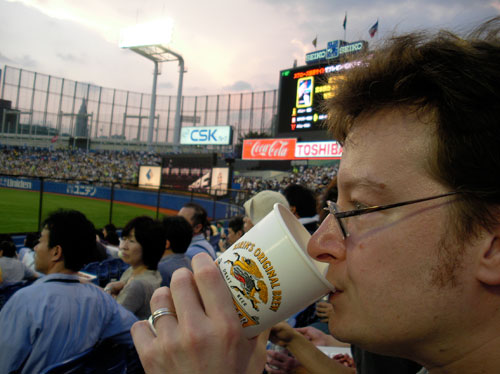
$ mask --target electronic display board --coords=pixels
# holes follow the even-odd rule
[[[300,133],[314,131],[324,131],[323,125],[327,117],[326,113],[321,110],[321,103],[326,99],[334,95],[338,80],[342,79],[344,70],[361,63],[357,61],[347,63],[339,64],[324,63],[312,66],[304,66],[292,69],[280,71],[279,102],[278,133],[285,133],[289,135],[292,133]]]
[[[210,154],[176,154],[166,155],[163,157],[162,174],[162,186],[176,187],[186,189],[193,183],[201,177],[210,173],[212,168],[216,163],[216,156],[215,152]]]

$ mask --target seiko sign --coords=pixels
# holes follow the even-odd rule
[[[216,126],[212,127],[183,127],[181,130],[181,136],[180,143],[190,145],[228,145],[232,143],[232,130],[231,126]]]
[[[335,59],[339,57],[344,54],[358,53],[362,51],[367,48],[368,43],[365,41],[358,41],[347,44],[345,41],[339,40],[327,42],[327,48],[322,50],[317,51],[306,54],[306,64],[311,64],[316,63],[327,60]]]

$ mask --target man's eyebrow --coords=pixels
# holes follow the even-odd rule
[[[356,188],[366,188],[374,190],[378,192],[382,192],[387,193],[388,191],[386,184],[379,180],[378,181],[369,177],[355,177],[351,175],[347,175],[342,181],[339,181],[339,186],[340,186],[347,191]]]

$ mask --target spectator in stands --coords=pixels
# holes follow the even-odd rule
[[[244,231],[247,232],[270,212],[272,211],[275,203],[280,203],[289,209],[289,205],[285,197],[279,192],[269,190],[265,190],[258,193],[244,203],[245,212],[244,223]]]
[[[191,225],[193,229],[193,236],[189,247],[185,254],[191,259],[198,253],[208,253],[214,260],[216,257],[215,248],[207,241],[204,235],[205,230],[209,225],[207,214],[204,208],[199,204],[190,202],[184,205],[178,213],[178,215],[184,217]]]
[[[162,281],[161,275],[157,270],[158,263],[162,255],[165,248],[165,238],[161,224],[150,217],[146,216],[141,216],[133,219],[127,223],[122,232],[122,241],[120,247],[122,255],[122,260],[130,266],[122,275],[119,281],[107,283],[109,284],[103,289],[115,297],[117,302],[132,312],[140,319],[147,319],[151,313],[149,303],[154,290],[159,287]]]
[[[319,226],[319,216],[316,212],[316,208],[317,202],[314,193],[308,188],[299,184],[290,184],[285,189],[283,193],[289,203],[291,211],[311,234],[315,232]]]
[[[81,283],[77,273],[85,262],[88,255],[88,248],[95,244],[95,232],[93,224],[81,213],[73,210],[62,210],[51,213],[44,222],[40,240],[35,249],[35,265],[37,270],[47,275],[34,283],[16,292],[4,306],[0,312],[0,373],[16,372],[29,374],[39,373],[50,365],[63,361],[94,346],[97,342],[107,339],[126,344],[131,344],[130,328],[137,319],[96,286],[89,283]]]
[[[26,235],[24,242],[24,246],[20,249],[18,253],[18,257],[27,267],[33,271],[35,271],[34,248],[38,242],[40,235],[38,232],[31,232]]]
[[[500,180],[497,176],[500,165],[500,105],[500,16],[482,25],[471,35],[463,37],[444,31],[431,37],[425,32],[396,36],[378,49],[370,51],[370,58],[345,71],[333,97],[327,101],[329,127],[333,136],[343,144],[343,154],[338,176],[339,197],[336,205],[330,204],[331,212],[309,241],[308,251],[311,256],[330,265],[326,277],[337,289],[328,297],[335,310],[328,321],[334,337],[378,353],[410,358],[426,367],[420,373],[497,373],[500,366],[500,209]],[[233,303],[217,268],[207,256],[199,255],[193,259],[193,273],[179,272],[173,277],[171,290],[160,288],[153,298],[153,309],[165,307],[179,311],[189,309],[191,318],[160,317],[156,324],[157,338],[152,334],[147,323],[135,324],[133,330],[134,340],[146,371],[168,369],[168,373],[259,373],[252,365],[259,361],[257,340],[249,341],[243,335],[239,319],[229,312]],[[328,372],[328,366],[314,359],[312,372]],[[198,361],[179,360],[179,356],[205,358]]]
[[[229,220],[228,225],[227,235],[219,242],[219,247],[221,252],[224,252],[228,248],[234,244],[238,239],[242,237],[244,233],[243,229],[244,223],[242,216],[235,216]]]
[[[165,217],[162,222],[166,240],[165,250],[161,259],[158,265],[158,270],[162,277],[162,281],[161,286],[165,286],[169,287],[173,272],[179,268],[185,267],[191,270],[191,259],[185,254],[191,242],[191,239],[193,235],[193,229],[187,220],[181,216],[173,216],[171,217]]]
[[[0,242],[0,268],[2,269],[3,281],[6,282],[18,282],[25,279],[28,280],[37,278],[38,276],[35,272],[30,269],[17,258],[16,245],[12,242],[8,241]]]
[[[106,243],[102,244],[107,244],[115,246],[119,246],[120,242],[119,243],[119,239],[115,225],[111,223],[105,225],[103,229],[102,228],[103,238]]]

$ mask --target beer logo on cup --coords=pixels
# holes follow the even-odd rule
[[[268,288],[262,280],[262,275],[256,263],[252,260],[241,256],[237,253],[233,253],[237,256],[237,261],[226,260],[225,263],[231,263],[230,274],[241,284],[241,288],[237,286],[230,286],[240,293],[251,302],[253,308],[257,311],[259,310],[258,304],[259,302],[255,294],[256,292],[261,302],[267,303],[268,299]]]
[[[261,249],[256,247],[255,243],[247,241],[235,242],[235,244],[231,251],[220,257],[216,261],[228,285],[233,291],[233,301],[239,315],[243,327],[258,325],[259,321],[258,313],[261,309],[267,307],[270,311],[277,312],[281,305],[282,293],[280,286],[280,282],[272,263]]]

